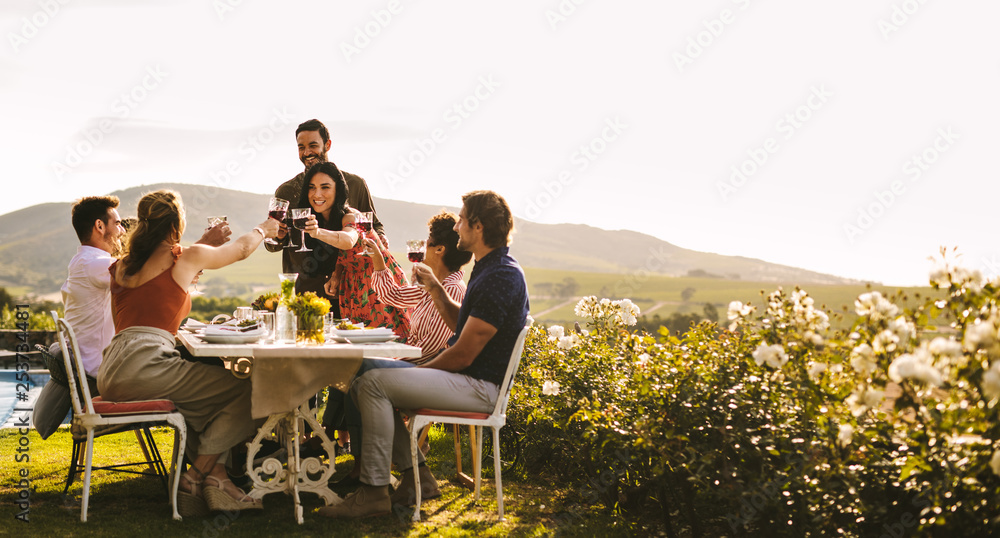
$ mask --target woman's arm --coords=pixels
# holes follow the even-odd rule
[[[371,278],[371,286],[377,295],[380,301],[391,306],[402,309],[414,307],[419,304],[424,295],[424,290],[415,286],[400,286],[393,278],[391,271],[383,270],[373,271]]]
[[[423,285],[433,300],[436,308],[442,319],[452,332],[456,329],[461,303],[455,301],[447,292],[429,267],[422,263],[415,263],[413,266],[414,276],[417,284]]]
[[[349,213],[343,217],[342,226],[342,231],[336,231],[319,228],[314,214],[310,214],[306,223],[305,232],[312,237],[341,250],[349,250],[358,242],[358,233],[354,226],[355,219],[353,214]]]
[[[186,289],[197,273],[204,269],[217,269],[247,258],[260,244],[266,237],[275,237],[278,227],[278,221],[269,218],[258,226],[233,241],[221,246],[215,247],[204,244],[195,244],[185,249],[177,260],[173,272],[174,279]]]

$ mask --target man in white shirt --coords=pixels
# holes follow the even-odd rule
[[[111,255],[121,248],[121,236],[125,233],[117,208],[120,202],[116,196],[94,196],[80,199],[72,207],[72,224],[81,244],[68,266],[68,276],[61,289],[64,306],[64,317],[75,330],[84,368],[88,375],[96,378],[104,349],[114,335],[114,326],[111,314],[110,273],[109,268],[114,259]]]

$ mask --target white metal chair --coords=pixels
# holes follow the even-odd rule
[[[491,427],[493,435],[493,450],[499,520],[504,522],[499,434],[499,430],[504,426],[506,419],[505,415],[513,382],[521,359],[525,340],[528,330],[527,325],[520,332],[515,343],[507,369],[499,390],[497,401],[492,414],[451,411],[422,408],[411,411],[409,426],[411,455],[414,472],[416,503],[413,515],[413,521],[420,521],[421,490],[419,473],[416,471],[418,464],[417,452],[418,448],[417,436],[424,426],[431,423],[444,423],[485,427]],[[474,498],[477,503],[480,498],[481,472],[482,462],[478,455],[482,453],[483,432],[481,428],[473,428],[474,446],[476,446],[472,460],[475,484],[474,491]]]
[[[51,313],[56,322],[59,341],[62,348],[74,411],[73,426],[86,431],[85,460],[81,521],[87,521],[95,430],[103,427],[117,425],[161,424],[173,427],[175,431],[173,460],[171,470],[174,475],[169,493],[174,520],[182,519],[177,510],[177,494],[186,440],[186,425],[184,419],[171,401],[166,399],[128,402],[115,402],[105,401],[100,397],[92,398],[88,383],[78,381],[85,378],[85,372],[75,334],[68,321],[59,318],[56,312]],[[144,465],[151,462],[138,463]]]

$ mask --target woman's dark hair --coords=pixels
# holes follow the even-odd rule
[[[341,231],[343,218],[349,210],[347,205],[348,191],[346,181],[338,167],[332,162],[321,162],[311,166],[305,174],[299,199],[297,207],[305,208],[311,206],[308,195],[310,182],[316,174],[322,173],[331,177],[334,183],[336,192],[332,206],[329,219],[325,219],[317,213],[316,217],[320,228],[337,231]]]
[[[308,197],[310,182],[317,173],[323,173],[331,177],[334,183],[336,192],[332,206],[329,219],[324,219],[322,215],[316,214],[317,223],[320,228],[341,232],[343,224],[343,218],[349,210],[347,204],[348,188],[342,174],[335,164],[331,162],[320,162],[310,167],[304,176],[302,189],[297,207],[311,207]],[[306,257],[301,266],[304,273],[311,277],[331,274],[334,270],[340,250],[322,241],[306,235],[305,239],[307,247],[314,251],[310,253],[306,253]]]
[[[428,247],[437,246],[444,246],[445,250],[442,261],[450,272],[457,271],[471,260],[472,252],[462,251],[457,248],[459,237],[454,227],[459,217],[453,213],[443,210],[439,214],[435,215],[428,221],[429,233],[429,242]]]
[[[158,246],[165,241],[172,244],[178,243],[183,235],[185,224],[183,204],[179,193],[172,190],[160,190],[143,195],[138,204],[137,213],[138,222],[131,228],[123,253],[124,274],[128,276],[136,274],[143,266]]]

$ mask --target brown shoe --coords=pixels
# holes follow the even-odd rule
[[[412,506],[416,503],[415,494],[415,482],[413,476],[413,469],[411,468],[403,472],[403,475],[399,485],[390,498],[392,503],[408,506]],[[427,466],[419,466],[419,474],[421,485],[421,498],[422,502],[434,498],[440,497],[441,493],[436,480]]]
[[[358,489],[334,504],[320,508],[317,513],[323,517],[344,518],[357,518],[388,515],[392,511],[387,486],[372,486],[362,483]]]

